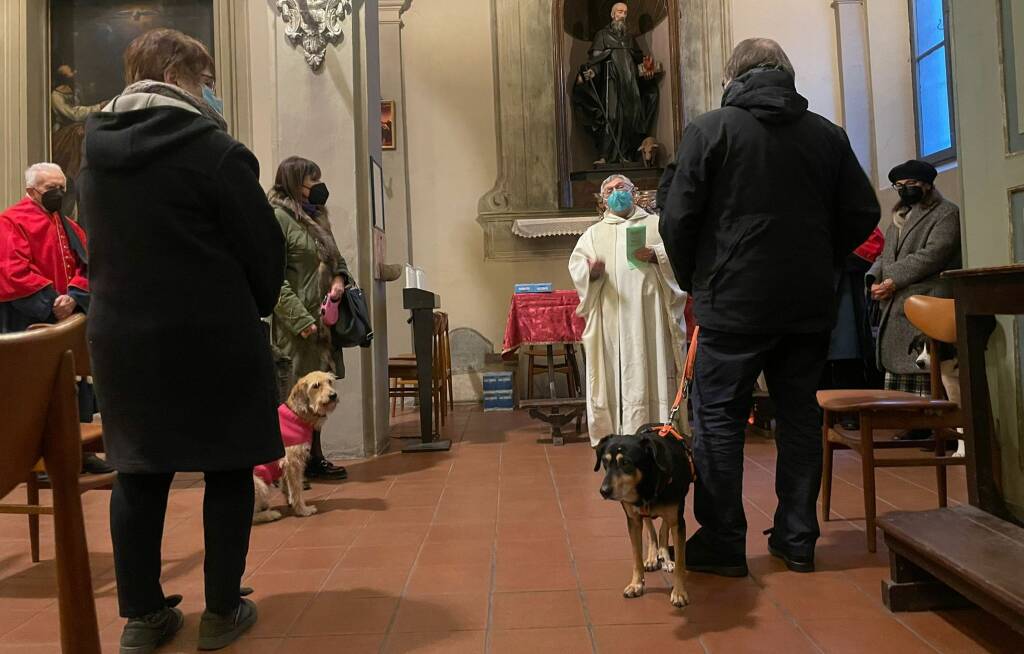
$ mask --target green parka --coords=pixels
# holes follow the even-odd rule
[[[314,371],[329,371],[342,378],[345,371],[341,348],[331,342],[330,330],[323,325],[320,316],[320,306],[331,285],[333,278],[340,275],[348,286],[352,285],[352,279],[345,261],[339,252],[332,236],[326,211],[321,209],[311,218],[288,198],[272,189],[268,196],[284,235],[286,244],[285,279],[271,319],[271,330],[275,355],[288,360],[291,376],[288,387],[304,375]],[[300,333],[314,323],[318,331],[306,339]]]

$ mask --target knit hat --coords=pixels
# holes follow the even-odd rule
[[[895,183],[901,180],[914,180],[930,184],[933,184],[934,180],[937,175],[937,171],[935,167],[926,162],[918,160],[909,160],[901,164],[896,166],[888,173],[888,178],[891,183]]]

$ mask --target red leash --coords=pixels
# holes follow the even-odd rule
[[[674,420],[684,401],[689,395],[690,388],[692,383],[698,336],[700,328],[696,326],[690,342],[683,373],[671,411],[668,422],[657,427],[657,432],[660,437],[671,437],[681,442],[685,449],[692,479],[696,480],[696,472],[692,449],[688,441],[677,429],[674,424]]]

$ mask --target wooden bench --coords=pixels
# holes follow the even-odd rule
[[[977,605],[1024,635],[1024,529],[975,507],[961,506],[918,512],[896,512],[878,519],[890,552],[891,580],[882,582],[883,601],[892,612],[935,610]]]

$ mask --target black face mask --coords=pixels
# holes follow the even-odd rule
[[[901,200],[905,205],[911,205],[919,203],[923,199],[924,191],[920,186],[906,186],[898,190],[898,193]]]
[[[61,209],[63,205],[64,195],[64,191],[58,187],[47,191],[42,194],[40,202],[42,206],[48,213],[52,213]]]
[[[311,205],[321,206],[325,205],[329,196],[327,185],[321,182],[313,185],[310,189],[308,200]]]

